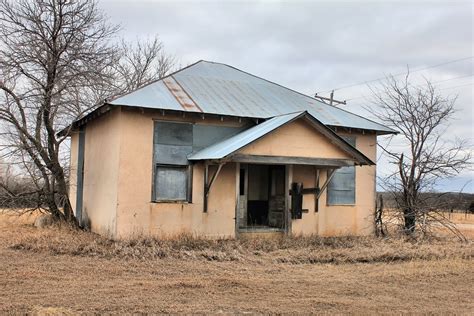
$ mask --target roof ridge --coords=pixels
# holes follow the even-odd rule
[[[153,99],[153,89],[146,88],[151,85],[159,86],[168,78],[173,78],[180,86],[180,90],[189,96],[193,94],[193,84],[188,91],[189,86],[181,84],[182,79],[195,76],[207,78],[206,72],[209,71],[209,78],[220,78],[224,82],[231,83],[235,80],[258,86],[263,86],[270,91],[277,91],[275,96],[259,99],[250,104],[254,105],[261,101],[263,102],[261,107],[260,118],[268,118],[301,111],[312,112],[330,126],[345,126],[357,128],[361,125],[361,129],[368,129],[385,133],[397,133],[394,129],[344,109],[331,105],[298,91],[232,66],[221,62],[200,59],[196,62],[175,71],[161,78],[152,81],[136,89],[121,95],[117,95],[112,99],[105,100],[105,104],[131,106],[141,106],[133,96],[142,94],[148,96],[147,103],[151,108],[178,109],[179,107],[174,100],[169,99],[168,92],[174,93],[168,89],[164,90],[160,100]],[[206,112],[220,115],[225,114],[236,115],[227,103],[221,104],[215,104],[214,100],[210,101],[204,98],[202,102],[211,104],[207,108],[192,96],[194,102]],[[248,112],[236,114],[258,118],[257,112],[247,111]],[[287,95],[291,104],[287,104],[284,99],[278,97]],[[337,117],[342,117],[345,124],[339,124]],[[130,101],[121,102],[122,98],[127,99],[131,97]],[[351,124],[351,119],[357,123]],[[198,89],[194,85],[194,90]]]

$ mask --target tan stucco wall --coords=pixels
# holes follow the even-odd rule
[[[70,136],[70,162],[69,169],[70,167],[69,173],[70,171],[69,180],[69,196],[70,202],[75,214],[76,214],[76,205],[77,183],[77,175],[78,153],[78,148],[79,132],[72,132]]]
[[[120,135],[119,131],[121,113],[120,109],[115,109],[110,112],[92,121],[86,125],[85,134],[85,150],[84,163],[85,167],[84,178],[83,201],[83,218],[87,218],[90,222],[92,231],[111,237],[114,237],[116,233],[116,214],[119,163]],[[76,139],[78,135],[73,138],[73,143],[77,143]],[[74,154],[77,162],[77,149]]]
[[[233,120],[205,119],[179,116],[144,113],[136,111],[124,110],[122,114],[121,133],[119,184],[117,216],[117,237],[121,238],[126,237],[152,234],[170,236],[183,233],[197,234],[212,237],[235,237],[236,171],[235,164],[225,164],[211,189],[208,204],[208,213],[203,213],[203,166],[200,162],[193,167],[192,203],[151,203],[152,180],[153,120],[188,121],[199,124],[218,124],[230,126],[242,126],[237,119]],[[215,171],[211,167],[210,174]]]
[[[373,233],[373,214],[375,203],[375,178],[376,166],[358,166],[356,169],[356,192],[355,205],[327,205],[327,190],[324,191],[319,200],[319,212],[315,212],[314,195],[304,195],[303,200],[303,208],[308,209],[309,213],[303,213],[302,219],[292,221],[292,232],[296,235],[304,235],[317,234],[323,236],[348,235],[367,235]],[[349,134],[356,137],[356,147],[369,158],[374,162],[376,159],[376,136],[373,134],[354,134]],[[308,166],[294,166],[293,171],[293,182],[303,182],[303,187],[314,187],[315,179],[315,172],[314,167]],[[320,170],[320,184],[322,185],[326,179],[327,174],[327,170]]]
[[[209,197],[208,212],[203,213],[203,163],[197,163],[193,168],[192,203],[151,203],[152,190],[153,128],[153,120],[189,121],[199,124],[219,124],[231,126],[240,126],[245,123],[235,119],[218,119],[180,116],[155,112],[124,109],[118,109],[89,123],[86,129],[86,166],[84,200],[84,207],[91,219],[93,231],[119,238],[125,238],[143,235],[171,236],[182,233],[198,234],[213,237],[235,237],[235,219],[237,180],[238,171],[234,163],[226,164],[212,187]],[[303,214],[303,219],[292,221],[292,233],[296,235],[320,234],[325,235],[368,234],[372,232],[372,214],[375,196],[375,167],[364,167],[356,168],[356,206],[326,206],[326,192],[319,199],[319,213],[314,213],[314,196],[305,194],[302,206],[310,211]],[[305,121],[295,121],[275,131],[241,150],[239,153],[269,155],[334,158],[347,158],[346,154],[313,129]],[[293,166],[293,182],[303,182],[305,187],[314,187],[314,166]],[[351,134],[357,136],[356,147],[375,162],[375,135]],[[320,172],[320,185],[325,181],[326,169]],[[72,154],[76,140],[73,134],[71,149]]]
[[[323,135],[318,132],[307,122],[301,119],[281,127],[247,146],[238,152],[242,154],[257,155],[282,156],[305,157],[311,158],[313,157],[324,158],[348,158],[347,154],[337,147],[329,142]]]

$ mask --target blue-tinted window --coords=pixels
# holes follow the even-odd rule
[[[190,185],[192,169],[189,166],[188,156],[193,153],[225,139],[243,130],[243,127],[231,127],[200,124],[195,124],[183,122],[155,121],[154,126],[153,149],[153,158],[154,166],[153,173],[154,177],[153,182],[154,189],[152,199],[155,201],[191,201],[191,190]]]
[[[355,169],[354,165],[349,167],[343,167],[336,170],[334,175],[328,185],[327,190],[327,203],[330,205],[340,205],[355,204]],[[343,139],[354,147],[356,147],[356,138],[352,136],[342,136]]]
[[[154,127],[154,150],[153,154],[154,166],[154,181],[153,200],[158,201],[190,201],[189,185],[190,177],[190,171],[187,156],[192,153],[193,133],[193,125],[189,123],[180,123],[160,121],[156,121]]]

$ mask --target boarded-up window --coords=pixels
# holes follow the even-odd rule
[[[157,201],[190,201],[189,182],[190,177],[187,157],[192,151],[193,135],[192,130],[194,125],[187,123],[176,123],[172,122],[156,121],[154,128],[154,182],[153,199]]]
[[[210,125],[205,125],[195,124],[193,127],[193,151],[196,152],[209,146],[219,142],[232,136],[238,133],[243,130],[241,127],[233,127]]]
[[[154,201],[191,201],[191,191],[190,184],[192,171],[187,157],[191,154],[227,138],[241,131],[244,128],[238,127],[232,127],[198,124],[194,124],[182,122],[155,121],[153,142],[154,140],[153,155],[154,167],[153,172],[154,176],[153,183],[154,188],[152,197]]]
[[[334,175],[328,185],[327,190],[327,203],[330,205],[334,205],[355,204],[355,169],[354,165],[349,167],[343,167],[336,170]],[[351,136],[342,136],[343,139],[354,147],[356,147],[356,138]]]
[[[186,166],[177,166],[161,165],[157,165],[155,172],[155,183],[156,193],[157,200],[170,200],[183,201],[187,200],[187,185],[188,171]]]

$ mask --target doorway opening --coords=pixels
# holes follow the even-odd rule
[[[276,229],[280,230],[285,228],[285,165],[269,165],[247,164],[241,166],[240,173],[238,218],[239,216],[239,228],[244,229]]]

